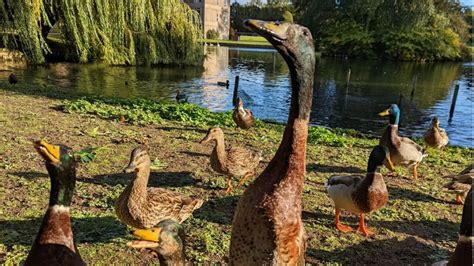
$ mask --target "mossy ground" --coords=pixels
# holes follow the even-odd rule
[[[128,161],[131,150],[139,145],[148,145],[154,166],[148,186],[160,186],[191,195],[199,195],[207,202],[185,222],[187,259],[194,263],[225,262],[227,258],[233,212],[243,188],[235,190],[231,195],[224,194],[225,178],[212,171],[208,163],[212,145],[202,145],[197,142],[206,134],[207,126],[192,126],[192,121],[178,122],[164,119],[159,123],[145,125],[121,124],[117,118],[102,119],[90,114],[66,113],[56,107],[64,103],[63,98],[75,98],[75,94],[30,86],[0,84],[0,144],[0,262],[8,265],[17,264],[24,260],[38,229],[47,204],[49,193],[49,179],[42,160],[31,146],[31,139],[45,138],[50,142],[67,144],[77,151],[86,147],[103,147],[92,162],[78,165],[78,180],[72,207],[73,223],[75,238],[82,256],[88,264],[159,264],[149,251],[131,250],[124,244],[131,239],[127,227],[118,222],[112,204],[130,180],[130,175],[121,173]],[[460,172],[472,159],[472,149],[449,147],[443,151],[429,150],[429,155],[419,167],[419,180],[410,179],[406,170],[399,168],[400,177],[386,177],[391,199],[385,207],[368,216],[367,224],[376,230],[376,235],[368,238],[355,233],[339,233],[333,226],[334,210],[323,185],[330,175],[341,173],[364,173],[369,152],[378,141],[374,139],[345,134],[346,142],[325,139],[326,135],[316,134],[308,146],[307,171],[303,197],[303,218],[308,236],[307,262],[314,264],[427,264],[446,258],[454,250],[460,221],[461,207],[453,204],[453,196],[442,192],[443,175]],[[264,159],[256,172],[261,172],[276,151],[281,138],[283,126],[263,123],[260,127],[244,132],[225,126],[226,145],[235,145],[262,150]],[[344,213],[343,222],[356,228],[357,217]]]

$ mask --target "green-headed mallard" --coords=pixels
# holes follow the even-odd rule
[[[452,180],[447,183],[443,186],[450,192],[456,194],[456,204],[463,204],[467,194],[471,187],[474,177],[474,173],[473,164],[471,164],[461,172],[456,175],[448,175],[443,178],[449,178]]]
[[[217,127],[209,128],[207,135],[199,143],[205,143],[212,140],[215,140],[215,146],[210,157],[210,161],[212,169],[217,172],[228,176],[226,193],[231,192],[233,188],[232,183],[232,177],[239,177],[239,187],[243,184],[247,178],[255,174],[255,169],[258,165],[261,159],[261,152],[252,151],[239,147],[233,147],[225,148],[224,138],[224,134],[221,128]]]
[[[434,117],[432,120],[431,126],[426,132],[424,136],[424,141],[426,145],[431,147],[438,148],[442,148],[448,144],[449,140],[448,136],[444,129],[439,127],[439,121],[437,117]]]
[[[341,224],[339,218],[341,209],[344,209],[352,213],[360,215],[359,226],[357,231],[367,236],[373,233],[366,227],[364,221],[364,214],[369,213],[382,207],[388,202],[388,192],[382,175],[377,172],[377,167],[383,165],[384,161],[390,156],[387,148],[379,145],[374,147],[369,157],[367,169],[367,175],[364,177],[359,175],[343,176],[334,176],[330,177],[327,183],[328,194],[335,204],[336,213],[335,220],[335,225],[337,229],[343,232],[348,232],[352,230],[349,226]]]
[[[124,190],[115,203],[115,210],[118,217],[123,223],[135,228],[144,229],[150,228],[155,226],[160,222],[167,219],[171,219],[179,223],[181,223],[191,216],[193,211],[202,206],[203,200],[186,196],[178,192],[171,191],[163,188],[148,188],[147,186],[150,173],[150,166],[151,162],[147,150],[143,148],[135,148],[132,152],[128,166],[124,171],[128,173],[134,172],[135,174],[132,181]]]
[[[237,204],[232,225],[229,265],[304,265],[306,242],[306,236],[302,219],[302,208],[301,204],[306,164],[306,147],[312,99],[315,64],[314,43],[310,32],[307,28],[296,24],[276,22],[267,22],[255,20],[247,20],[243,23],[253,31],[266,38],[282,56],[287,63],[290,72],[292,93],[288,119],[279,148],[267,167],[245,191]]]
[[[417,168],[426,155],[423,148],[412,140],[406,137],[400,137],[398,134],[398,127],[400,115],[400,110],[396,104],[391,104],[389,108],[378,114],[381,116],[389,116],[389,124],[386,128],[380,140],[379,144],[388,148],[390,153],[390,158],[383,163],[389,170],[393,172],[395,171],[394,166],[403,165],[412,168],[413,177],[417,179]]]
[[[185,264],[184,242],[185,236],[183,226],[175,221],[169,219],[160,222],[154,228],[133,230],[131,233],[135,236],[139,238],[139,240],[132,241],[126,244],[133,248],[149,248],[157,252],[159,257],[160,265],[180,266],[184,266]]]
[[[44,216],[39,232],[25,261],[25,265],[85,265],[77,249],[74,239],[71,225],[70,208],[74,192],[76,177],[76,165],[72,149],[63,145],[51,145],[44,141],[35,141],[34,146],[37,151],[43,158],[50,177],[51,188],[48,208]]]
[[[254,117],[250,109],[244,109],[242,100],[239,96],[239,98],[237,98],[237,104],[234,109],[232,116],[234,121],[240,129],[248,129],[252,127],[254,123]]]

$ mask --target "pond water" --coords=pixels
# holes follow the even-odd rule
[[[401,134],[420,137],[428,127],[433,116],[439,116],[441,124],[450,135],[450,144],[473,148],[473,102],[472,71],[474,67],[473,63],[418,63],[383,61],[360,61],[324,58],[318,58],[316,71],[311,119],[312,124],[331,127],[352,128],[366,133],[380,134],[387,123],[387,119],[379,118],[376,114],[384,109],[391,103],[401,103]],[[285,122],[287,117],[290,93],[288,68],[279,54],[273,50],[267,50],[218,47],[206,47],[206,57],[203,67],[113,67],[96,64],[83,65],[58,63],[43,67],[30,68],[16,72],[21,79],[27,82],[37,84],[50,84],[65,90],[74,90],[81,93],[119,97],[133,97],[137,96],[158,99],[174,99],[178,88],[188,96],[189,101],[214,111],[226,111],[232,109],[232,90],[235,76],[240,75],[239,95],[258,118],[280,122]],[[460,85],[453,117],[449,123],[449,112],[456,84]],[[230,80],[230,89],[218,86],[217,82],[224,82]],[[346,80],[348,69],[351,69],[350,82],[347,87]]]

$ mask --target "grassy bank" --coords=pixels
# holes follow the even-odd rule
[[[199,144],[209,126],[221,124],[226,134],[226,143],[263,151],[264,159],[256,171],[260,173],[278,148],[284,126],[259,121],[256,127],[247,132],[235,130],[229,113],[214,113],[190,104],[159,103],[144,99],[129,100],[94,98],[84,98],[69,91],[60,91],[55,88],[0,84],[0,206],[0,262],[7,264],[17,264],[24,260],[38,229],[47,204],[49,192],[49,179],[41,158],[35,153],[30,139],[44,138],[54,143],[64,143],[78,150],[88,147],[100,147],[93,161],[78,164],[78,180],[72,207],[74,233],[81,254],[88,264],[132,264],[159,263],[148,251],[129,250],[124,244],[131,239],[127,228],[116,219],[112,204],[130,180],[130,176],[121,172],[129,161],[130,150],[139,145],[148,145],[153,163],[149,186],[164,187],[190,195],[199,195],[207,202],[185,222],[187,258],[190,262],[225,262],[228,254],[231,224],[234,208],[243,189],[238,189],[229,195],[224,194],[225,178],[212,171],[209,165],[209,155],[213,146]],[[388,205],[367,218],[368,226],[375,228],[376,236],[366,238],[354,233],[344,234],[336,231],[333,226],[333,208],[322,184],[330,175],[340,173],[364,173],[370,148],[378,143],[377,139],[365,137],[351,130],[328,130],[312,126],[309,137],[306,179],[303,198],[303,218],[308,236],[307,263],[414,264],[430,263],[447,257],[454,249],[460,218],[461,208],[453,203],[453,196],[443,193],[441,176],[461,171],[472,157],[472,149],[449,147],[443,151],[431,150],[419,169],[420,179],[409,179],[407,170],[399,169],[400,176],[385,178],[391,195]],[[357,222],[357,217],[345,213],[342,221],[354,227]],[[118,122],[122,115],[126,121],[125,125]]]
[[[227,40],[205,39],[198,40],[201,41],[199,42],[216,45],[218,44],[223,46],[242,47],[263,48],[272,48],[273,50],[273,47],[267,40],[262,37],[256,36],[241,36],[240,40],[239,41]]]

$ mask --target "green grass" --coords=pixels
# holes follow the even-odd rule
[[[86,149],[83,155],[86,159],[77,166],[77,184],[72,206],[73,229],[78,248],[88,264],[138,264],[159,264],[149,252],[130,249],[124,244],[132,239],[127,228],[116,218],[113,206],[115,200],[131,180],[131,176],[123,173],[133,148],[143,145],[148,147],[153,165],[149,186],[166,188],[186,194],[202,197],[206,203],[184,223],[186,232],[186,257],[189,262],[205,264],[225,262],[228,252],[233,211],[244,188],[237,189],[228,196],[223,191],[226,185],[225,178],[211,170],[208,157],[212,148],[212,144],[199,144],[209,126],[220,125],[225,133],[226,145],[239,146],[262,151],[264,159],[256,173],[262,172],[280,144],[284,126],[259,121],[256,127],[248,131],[236,130],[228,113],[213,113],[194,105],[134,99],[81,98],[48,88],[3,84],[0,88],[0,183],[0,262],[7,265],[17,265],[24,261],[39,227],[47,205],[50,183],[42,160],[31,145],[31,139],[46,138],[49,142],[66,144],[78,152],[89,147],[107,147],[96,151],[91,161],[88,154],[93,152]],[[448,257],[455,247],[462,207],[452,204],[454,197],[441,189],[445,181],[441,176],[461,171],[472,159],[472,149],[449,146],[444,150],[428,150],[429,156],[420,164],[418,181],[411,179],[407,170],[401,167],[397,169],[399,176],[385,178],[390,193],[388,205],[366,217],[366,223],[378,233],[370,239],[354,233],[343,234],[333,229],[334,209],[323,185],[330,175],[344,173],[363,174],[369,152],[378,140],[351,130],[310,127],[308,140],[305,182],[303,196],[303,221],[308,236],[306,261],[313,264],[429,264]],[[358,223],[355,216],[343,213],[342,222],[353,227]],[[126,124],[117,122],[121,114],[126,117]]]
[[[268,43],[268,42],[264,37],[258,36],[240,36],[239,41],[246,42],[259,42]]]
[[[217,44],[233,46],[239,46],[246,47],[244,46],[261,47],[272,47],[272,45],[271,44],[267,42],[257,41],[241,41],[223,40],[203,39],[199,41],[210,44]]]

